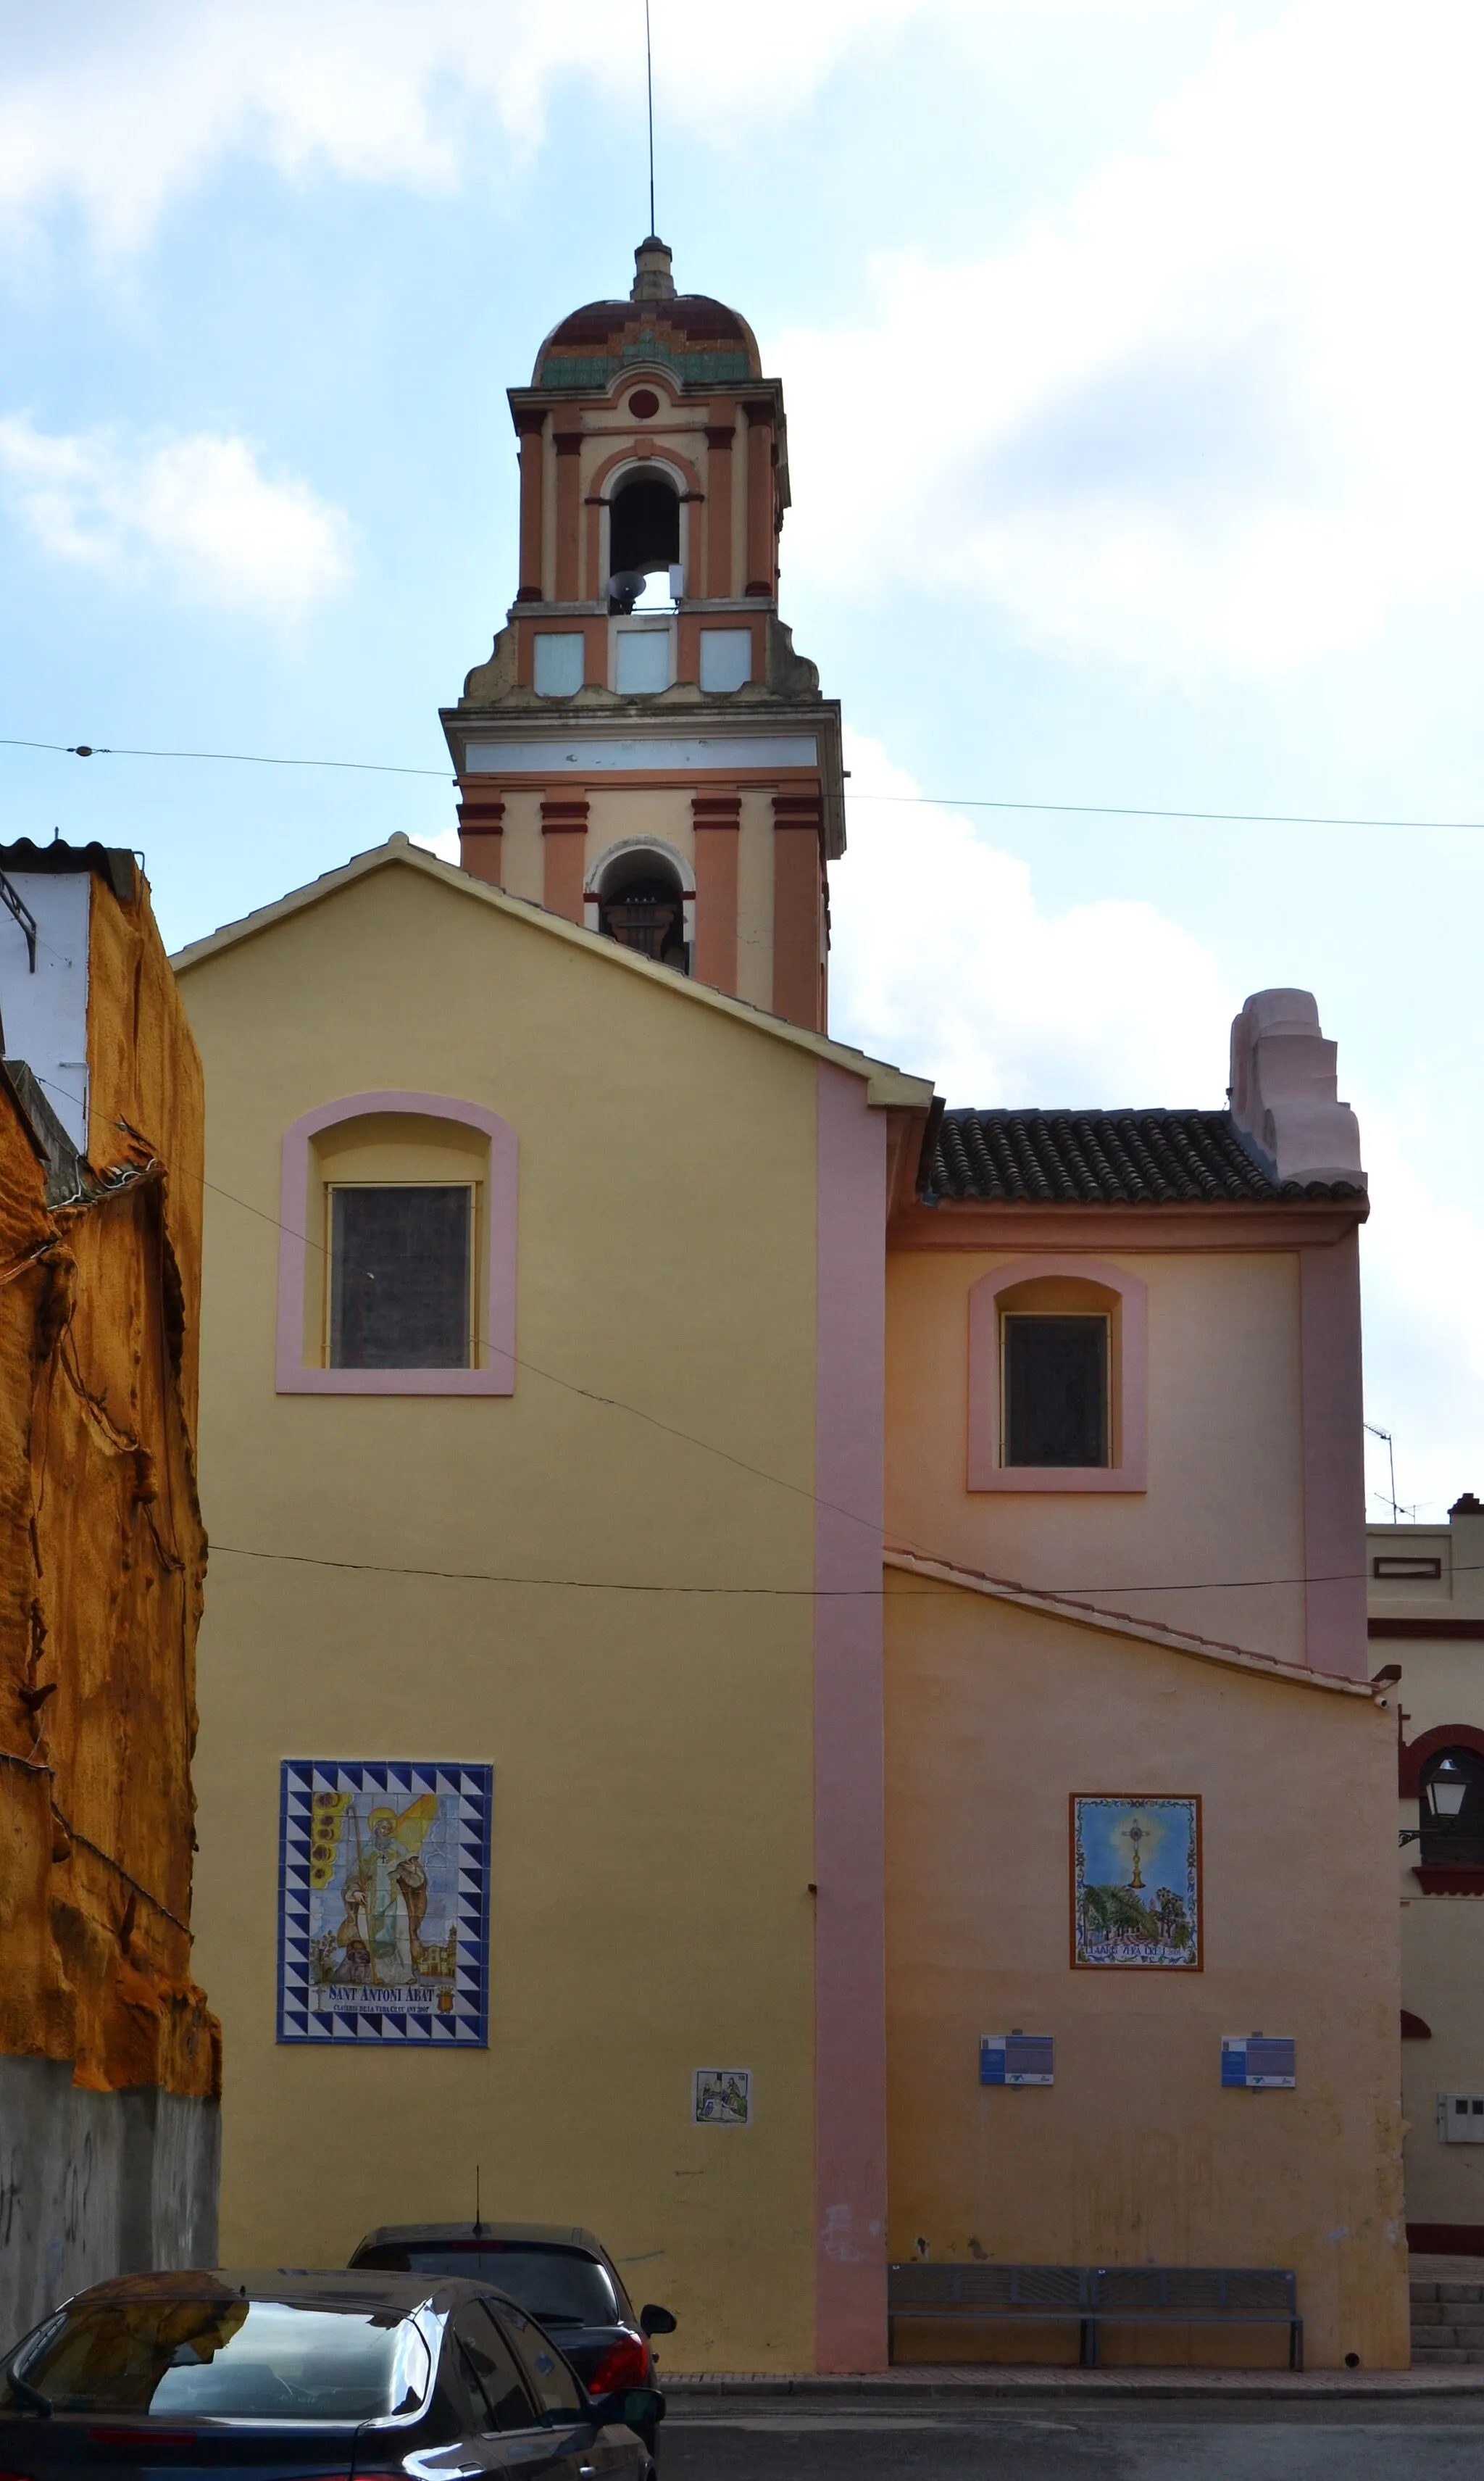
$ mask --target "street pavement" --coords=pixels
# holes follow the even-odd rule
[[[1484,2481],[1484,2396],[1399,2401],[1272,2403],[1202,2400],[888,2405],[867,2400],[818,2405],[673,2402],[662,2435],[662,2481]]]

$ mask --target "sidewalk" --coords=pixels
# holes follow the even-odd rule
[[[739,2372],[695,2374],[660,2371],[660,2381],[675,2412],[716,2412],[725,2402],[753,2403],[786,2399],[821,2410],[847,2402],[881,2409],[950,2400],[965,2403],[1020,2398],[1210,2398],[1283,2401],[1367,2401],[1484,2394],[1484,2365],[1380,2371],[1325,2370],[1307,2372],[1178,2368],[1085,2369],[1052,2365],[916,2364],[857,2376],[779,2375]]]

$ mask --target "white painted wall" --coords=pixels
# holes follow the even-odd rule
[[[89,1105],[87,1022],[89,984],[89,937],[92,875],[87,868],[65,873],[5,873],[7,877],[39,925],[35,974],[31,973],[24,931],[8,909],[0,905],[0,1018],[6,1058],[24,1059],[39,1081],[48,1103],[79,1150],[87,1152]]]

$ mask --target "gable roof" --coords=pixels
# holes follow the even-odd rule
[[[1107,1608],[1054,1591],[1028,1587],[889,1544],[883,1554],[885,1567],[950,1583],[961,1589],[1106,1633],[1119,1635],[1193,1657],[1200,1660],[1265,1675],[1295,1685],[1376,1700],[1378,1691],[1370,1682],[1319,1671],[1309,1666]]]
[[[511,896],[435,855],[397,831],[382,845],[177,952],[170,960],[177,975],[188,974],[245,941],[263,935],[300,912],[326,901],[356,881],[388,867],[416,871],[472,902],[484,905],[544,934],[586,950],[612,970],[638,974],[656,981],[683,1004],[705,1006],[730,1016],[763,1036],[782,1042],[866,1080],[869,1104],[926,1110],[934,1100],[932,1083],[700,983],[531,901]]]
[[[1344,1181],[1279,1184],[1245,1147],[1228,1110],[1143,1109],[1085,1110],[953,1110],[944,1113],[930,1156],[924,1201],[976,1200],[1054,1206],[1059,1204],[1129,1205],[1339,1202],[1365,1198],[1364,1187]]]

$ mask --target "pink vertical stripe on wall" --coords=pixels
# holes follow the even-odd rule
[[[869,2371],[886,2366],[886,2127],[884,1770],[882,1570],[886,1168],[886,1117],[868,1107],[863,1081],[822,1062],[818,1072],[817,1343],[814,1678],[816,1883],[816,2367],[822,2372]]]
[[[1358,1232],[1352,1227],[1338,1243],[1299,1250],[1304,1518],[1305,1635],[1307,1660],[1313,1667],[1360,1678],[1367,1671],[1362,1335]]]

